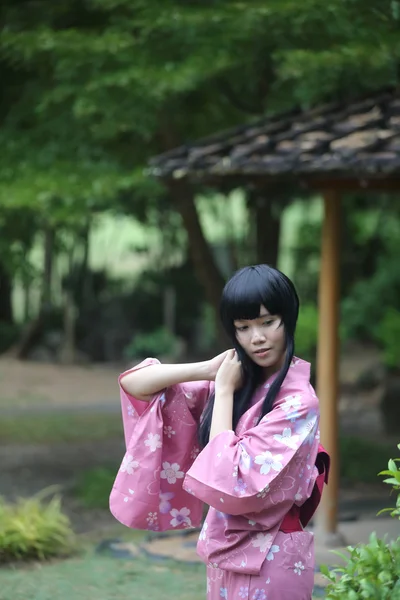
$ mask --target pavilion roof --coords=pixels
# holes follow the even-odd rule
[[[313,176],[335,178],[400,177],[400,90],[386,90],[354,102],[326,104],[306,111],[297,110],[287,114],[261,118],[254,122],[234,128],[177,148],[151,159],[151,170],[154,175],[166,178],[179,178],[187,176],[224,178],[230,175],[265,176],[281,179],[288,176],[309,178]]]

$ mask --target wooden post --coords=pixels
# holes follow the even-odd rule
[[[317,514],[317,530],[327,545],[341,545],[343,540],[337,531],[339,472],[338,415],[339,343],[339,310],[340,288],[340,223],[341,201],[340,195],[334,191],[326,191],[324,195],[324,217],[322,233],[320,276],[319,283],[319,323],[317,365],[317,393],[320,401],[321,419],[320,425],[321,433],[321,441],[331,456],[331,468],[329,480],[329,484],[324,491],[321,504]]]

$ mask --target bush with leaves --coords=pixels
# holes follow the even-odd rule
[[[74,535],[68,518],[61,510],[60,498],[56,496],[46,503],[43,500],[43,494],[29,499],[21,499],[14,503],[8,503],[0,497],[0,563],[22,560],[44,560],[54,557],[63,557],[72,554],[76,547]]]
[[[330,571],[326,565],[321,566],[321,572],[329,579],[330,583],[326,590],[326,600],[400,600],[400,538],[389,543],[382,539],[377,538],[376,534],[372,533],[368,544],[360,544],[355,547],[347,547],[348,555],[335,552],[344,559],[345,563],[343,567],[336,567]],[[384,481],[398,492],[396,508],[385,509],[379,513],[390,511],[392,517],[400,518],[400,471],[395,463],[400,462],[400,458],[389,460],[388,469],[381,472],[380,475],[390,475]]]
[[[124,349],[124,354],[127,359],[133,359],[149,357],[150,356],[154,357],[169,356],[175,356],[178,349],[178,341],[176,337],[165,328],[162,327],[151,332],[141,333],[137,333],[130,344]]]

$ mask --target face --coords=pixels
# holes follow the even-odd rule
[[[285,341],[285,331],[281,319],[278,315],[271,315],[265,307],[261,304],[259,317],[253,320],[238,320],[234,321],[237,340],[248,356],[258,365],[264,369],[267,376],[281,367],[284,358],[286,346]]]

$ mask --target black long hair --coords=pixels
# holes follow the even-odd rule
[[[278,270],[267,265],[262,264],[243,268],[236,272],[224,287],[220,305],[220,315],[222,323],[241,361],[244,375],[244,382],[242,387],[234,393],[233,414],[233,429],[235,430],[239,420],[249,407],[256,388],[263,380],[263,369],[251,360],[237,341],[234,320],[256,319],[260,313],[260,306],[263,305],[271,315],[279,315],[285,332],[286,351],[283,365],[269,388],[263,403],[259,420],[272,410],[274,401],[287,374],[294,355],[294,337],[299,309],[299,300],[295,287],[288,277]],[[215,395],[212,394],[203,413],[199,430],[199,438],[202,448],[208,443],[209,439]]]

